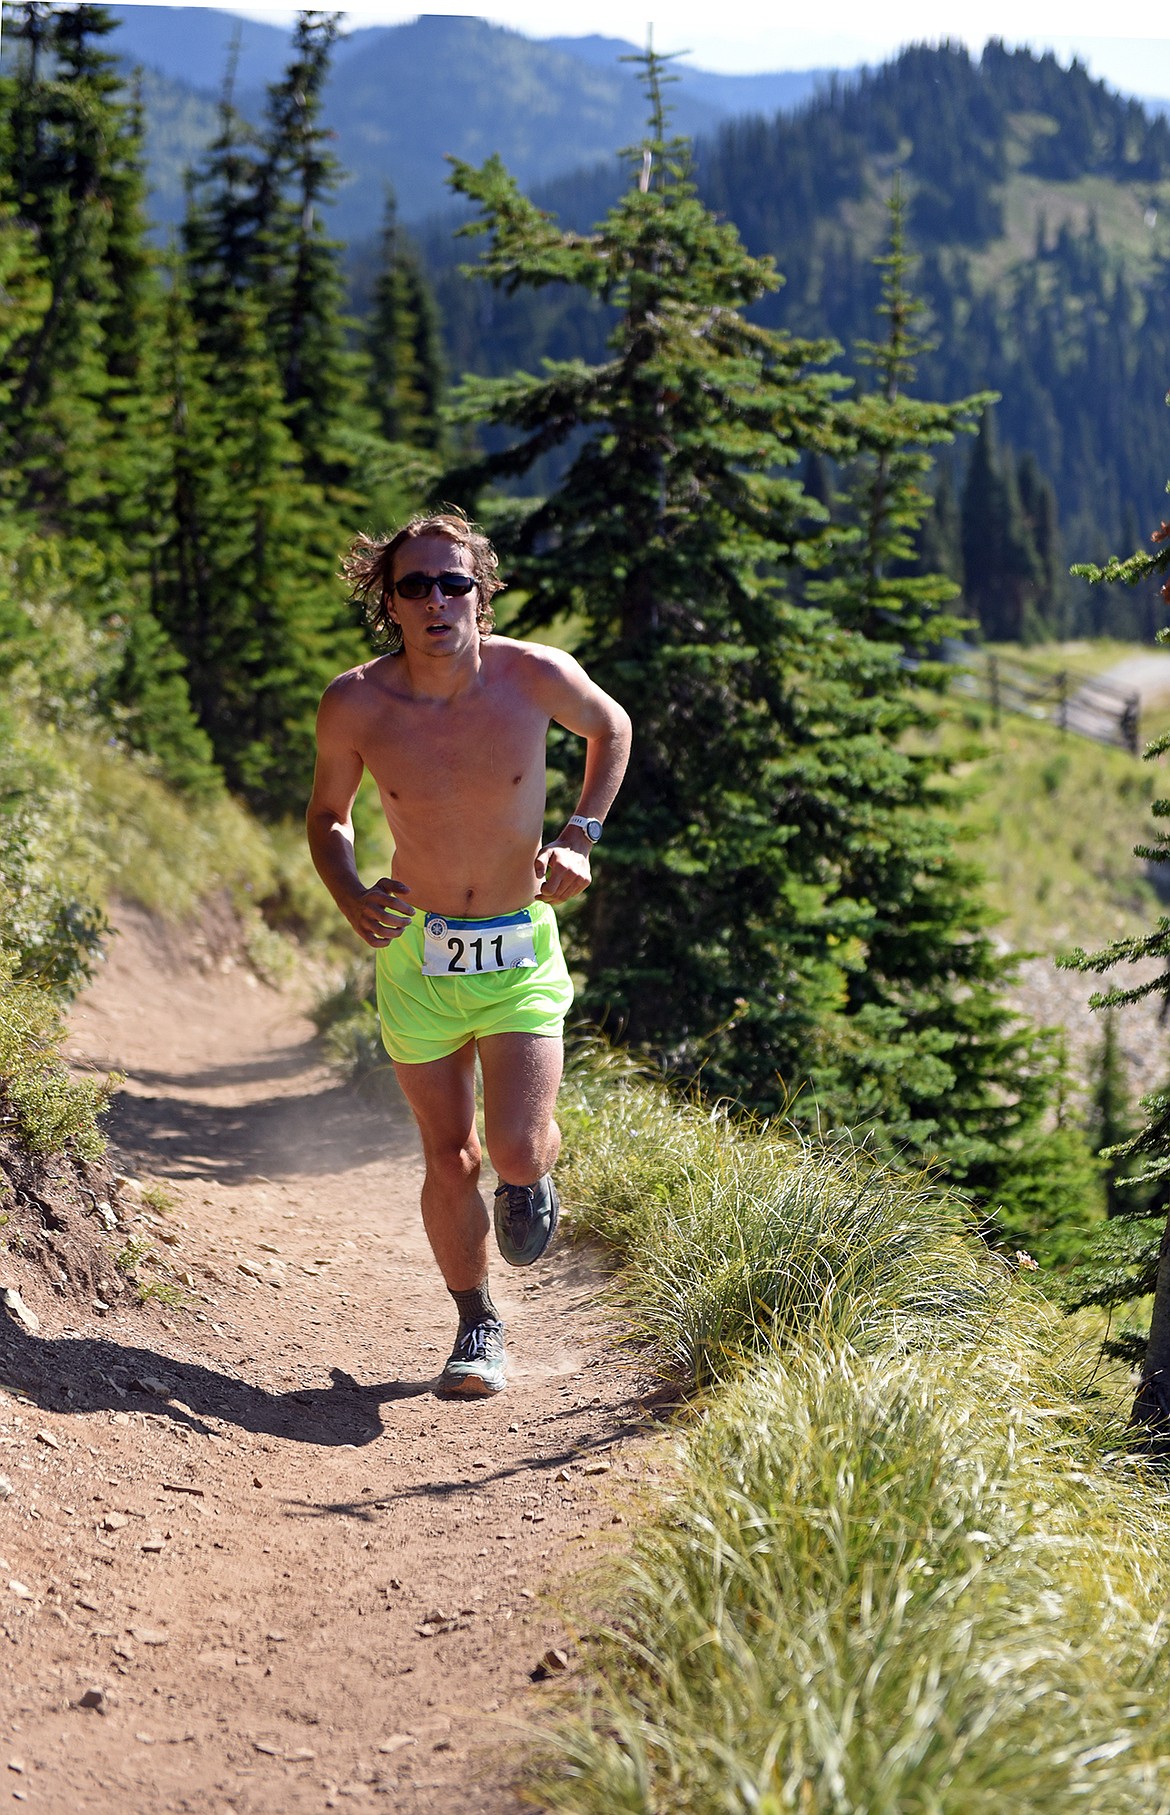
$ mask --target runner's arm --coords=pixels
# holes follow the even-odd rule
[[[349,694],[350,676],[342,676],[327,689],[319,709],[317,723],[317,759],[312,794],[306,816],[307,839],[314,866],[341,912],[365,942],[375,947],[386,945],[406,928],[410,912],[397,897],[410,893],[405,884],[383,876],[368,890],[360,881],[355,858],[352,810],[365,765],[353,743]]]
[[[632,735],[631,720],[621,705],[598,686],[572,657],[559,651],[541,650],[539,661],[539,680],[535,690],[551,719],[584,740],[586,748],[584,779],[575,812],[582,817],[605,819],[621,784],[628,760]],[[539,898],[555,902],[568,900],[589,886],[591,844],[583,828],[567,825],[537,857],[537,873],[544,876]]]

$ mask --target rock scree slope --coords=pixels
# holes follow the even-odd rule
[[[72,1015],[70,1053],[77,1068],[127,1074],[109,1115],[112,1157],[129,1179],[87,1217],[85,1239],[110,1258],[104,1268],[47,1264],[34,1239],[0,1254],[0,1268],[39,1328],[0,1312],[0,1778],[4,1799],[55,1815],[278,1814],[367,1806],[413,1812],[518,1811],[516,1734],[556,1689],[532,1678],[550,1649],[574,1662],[574,1641],[558,1614],[557,1585],[622,1534],[635,1479],[655,1469],[646,1440],[653,1386],[613,1344],[593,1258],[564,1244],[525,1275],[496,1266],[492,1288],[510,1327],[511,1389],[497,1399],[446,1403],[431,1391],[453,1339],[454,1315],[426,1248],[416,1205],[422,1165],[405,1105],[343,1086],[322,1066],[294,998],[266,987],[230,956],[201,955],[135,909],[123,908],[107,963]],[[178,1306],[115,1285],[149,1242],[186,1300]],[[116,1282],[105,1300],[92,1283],[103,1272]]]

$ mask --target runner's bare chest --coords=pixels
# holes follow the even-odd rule
[[[392,829],[426,833],[452,823],[483,828],[506,825],[518,830],[535,814],[538,825],[544,802],[547,717],[516,687],[501,684],[456,701],[419,701],[384,695],[377,710],[366,715],[360,754],[379,787]]]

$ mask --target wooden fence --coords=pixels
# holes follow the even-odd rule
[[[955,689],[977,697],[989,706],[994,724],[1005,711],[1052,723],[1060,730],[1139,753],[1141,695],[1100,677],[1067,669],[1051,671],[1014,656],[1008,657],[949,639],[944,648],[944,658],[955,666]]]

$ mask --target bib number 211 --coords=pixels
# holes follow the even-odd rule
[[[459,921],[431,914],[425,918],[422,974],[430,976],[475,976],[503,970],[535,967],[534,930],[527,910],[492,920]]]

